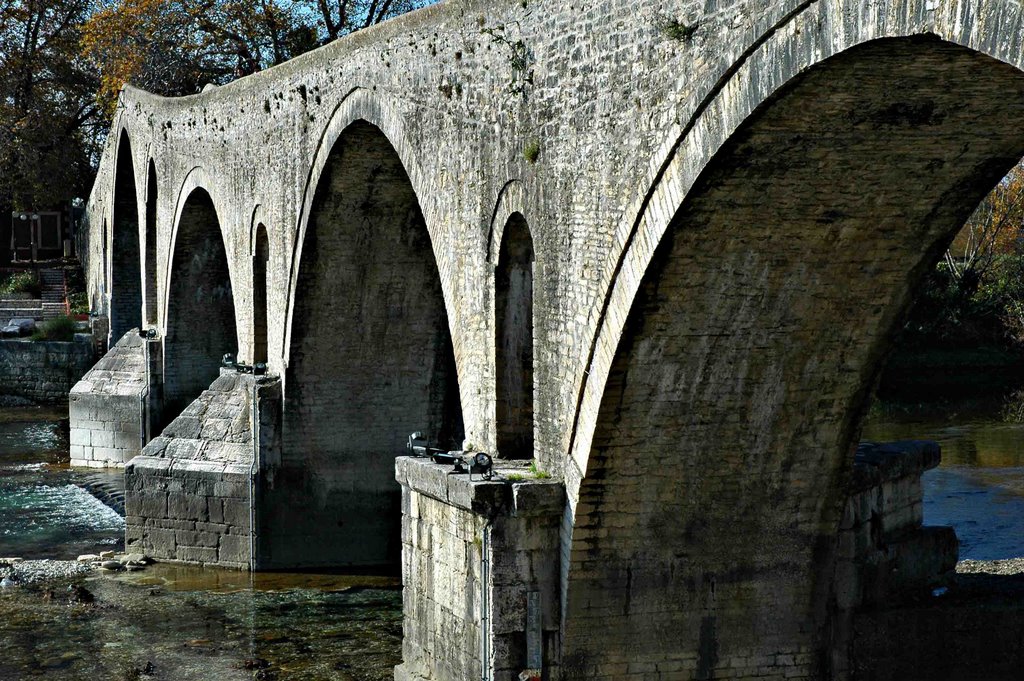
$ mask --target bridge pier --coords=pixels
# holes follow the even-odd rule
[[[159,388],[162,359],[160,342],[143,339],[136,328],[124,335],[73,388],[69,396],[71,465],[87,467],[121,467],[130,459],[138,454],[149,439],[151,426],[159,411]]]
[[[217,379],[126,466],[126,548],[161,560],[259,570],[258,535],[258,499],[263,445],[270,451],[279,418],[280,383],[276,379],[259,377],[224,369]]]
[[[556,667],[560,641],[559,537],[565,501],[564,488],[560,482],[532,479],[525,466],[500,462],[493,480],[451,472],[451,467],[416,458],[399,458],[395,474],[402,487],[402,519],[404,611],[403,663],[395,669],[395,681],[467,681],[475,679],[518,681],[525,670]]]
[[[687,632],[666,631],[654,620],[601,643],[602,650],[616,661],[597,671],[586,658],[566,657],[563,648],[564,615],[562,611],[563,520],[566,502],[561,482],[533,479],[525,467],[502,461],[494,480],[476,480],[424,459],[399,458],[395,474],[402,487],[402,518],[404,609],[403,663],[395,669],[395,681],[487,681],[615,679],[710,679],[701,669],[698,650],[687,661],[637,662],[628,639],[676,639]],[[848,487],[842,522],[835,537],[827,587],[822,590],[832,632],[818,638],[829,650],[808,648],[798,654],[780,653],[717,660],[719,678],[740,679],[769,678],[852,679],[853,622],[862,610],[926,597],[932,588],[948,583],[957,561],[957,540],[951,527],[923,527],[921,474],[940,463],[939,447],[930,441],[881,444],[865,443],[859,448]],[[624,587],[610,582],[571,595],[584,603],[599,602],[603,591]],[[663,608],[680,609],[666,587]],[[612,622],[622,618],[622,612],[608,610],[603,615]],[[638,594],[647,587],[626,582],[625,589]],[[762,632],[752,628],[749,643],[754,646]]]

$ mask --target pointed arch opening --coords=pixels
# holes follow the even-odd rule
[[[533,457],[534,435],[534,395],[533,370],[534,354],[533,275],[534,253],[532,237],[526,220],[521,213],[514,213],[509,219],[503,232],[495,275],[495,350],[497,450],[501,458],[528,459]]]
[[[157,219],[158,189],[155,162],[151,159],[149,163],[147,177],[145,241],[145,308],[147,325],[152,327],[158,325],[157,240]]]
[[[182,209],[174,244],[174,251],[168,276],[167,321],[164,343],[164,403],[162,414],[164,425],[174,418],[218,377],[224,354],[236,355],[238,348],[234,299],[226,251],[218,218],[212,199],[206,190],[199,188],[192,191]]]
[[[112,343],[116,343],[128,331],[142,323],[142,280],[140,256],[138,203],[131,144],[127,131],[122,129],[118,145],[114,187],[114,206],[112,224],[110,331]]]
[[[287,369],[284,450],[271,495],[274,512],[265,522],[265,546],[269,566],[396,566],[400,557],[400,488],[394,478],[394,458],[402,453],[409,433],[426,432],[443,447],[459,446],[464,434],[455,359],[438,269],[424,218],[405,168],[388,139],[377,127],[361,120],[348,127],[335,143],[317,184],[307,224],[294,291],[289,365]]]
[[[253,270],[253,297],[253,363],[268,363],[268,300],[267,296],[268,282],[269,245],[266,226],[262,223],[257,226],[252,266]]]
[[[1013,122],[1024,108],[1024,74],[1014,67],[930,35],[865,42],[803,71],[759,107],[716,152],[681,203],[652,257],[626,318],[604,389],[575,509],[568,549],[564,649],[580,678],[614,676],[621,662],[696,669],[700,678],[761,674],[766,670],[736,669],[734,660],[817,658],[770,667],[769,674],[832,678],[836,670],[824,668],[830,638],[835,540],[857,436],[875,379],[915,290],[982,197],[1024,153],[1024,133]]]

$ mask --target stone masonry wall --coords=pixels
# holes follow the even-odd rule
[[[71,462],[72,466],[105,467],[118,467],[139,453],[145,443],[146,431],[148,384],[146,344],[135,329],[127,333],[85,375],[71,390],[69,400]]]
[[[497,681],[518,681],[520,673],[528,668],[528,602],[536,598],[537,650],[545,667],[557,658],[559,617],[557,551],[564,492],[560,484],[547,481],[507,479],[528,477],[525,467],[501,468],[495,480],[471,482],[468,475],[450,475],[451,466],[436,465],[424,459],[398,458],[397,476],[403,491],[403,580],[406,617],[403,644],[403,664],[396,668],[395,681],[424,681],[480,678],[484,655],[489,658],[487,678]],[[481,627],[485,627],[488,651],[484,654]],[[485,588],[488,607],[483,607]]]
[[[69,342],[2,340],[0,344],[0,395],[22,397],[41,403],[61,403],[66,401],[71,388],[88,370],[94,359],[92,345],[87,342]]]
[[[126,547],[159,559],[192,564],[207,564],[246,569],[251,565],[251,517],[253,462],[252,395],[254,377],[225,371],[125,468]]]
[[[939,465],[941,457],[939,446],[935,442],[908,441],[881,444],[863,443],[858,447],[850,489],[839,530],[832,601],[835,609],[833,629],[832,674],[835,681],[854,678],[855,623],[860,612],[920,599],[928,595],[931,588],[950,582],[958,559],[958,540],[952,527],[923,525],[922,473]],[[887,635],[894,636],[896,630],[888,630]]]
[[[1024,11],[1017,0],[731,0],[585,1],[451,0],[338,41],[286,64],[193,97],[165,99],[127,88],[113,125],[131,137],[136,192],[146,184],[140,170],[154,160],[158,189],[156,225],[159,300],[168,305],[171,255],[185,198],[198,186],[208,191],[221,222],[237,325],[238,356],[252,356],[252,284],[253,222],[268,226],[269,364],[281,376],[295,355],[293,320],[305,231],[321,175],[343,130],[361,119],[378,127],[396,150],[422,211],[446,306],[468,441],[494,452],[496,437],[494,247],[511,212],[523,214],[534,236],[534,410],[537,463],[565,482],[568,505],[563,533],[566,645],[582,679],[754,677],[769,672],[821,677],[831,563],[819,561],[836,539],[856,419],[916,284],[977,201],[1024,152],[1019,113],[1024,108],[1020,40]],[[88,210],[89,293],[102,309],[112,307],[106,278],[117,134],[111,134]],[[665,314],[637,320],[634,348],[609,381],[638,291],[645,280],[661,290]],[[620,400],[606,388],[627,385]],[[670,257],[654,263],[659,244]],[[665,280],[646,273],[665,267]]]

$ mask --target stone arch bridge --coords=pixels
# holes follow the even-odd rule
[[[852,455],[869,395],[916,286],[980,199],[1024,153],[1021,6],[1013,0],[688,0],[649,2],[447,1],[331,44],[284,65],[190,97],[167,99],[125,88],[89,205],[88,283],[93,307],[110,326],[111,351],[72,393],[73,456],[78,464],[127,464],[129,544],[170,559],[263,569],[402,562],[407,630],[399,679],[511,679],[530,667],[562,679],[841,678],[846,672],[831,577]],[[495,452],[505,474],[481,483],[420,460],[398,459],[409,433],[418,429],[445,447]],[[220,366],[231,353],[243,369]],[[262,362],[266,376],[244,371]]]

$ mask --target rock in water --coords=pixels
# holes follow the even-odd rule
[[[92,604],[95,600],[94,595],[84,587],[80,585],[75,584],[68,587],[69,595],[69,601],[73,603]]]
[[[97,561],[100,559],[98,555],[94,554],[84,554],[77,557],[77,562],[92,562]]]
[[[124,566],[119,562],[114,560],[106,560],[100,565],[101,569],[113,571],[117,571],[123,569]]]
[[[99,555],[100,559],[108,560],[113,559],[115,554],[114,551],[102,551]]]

